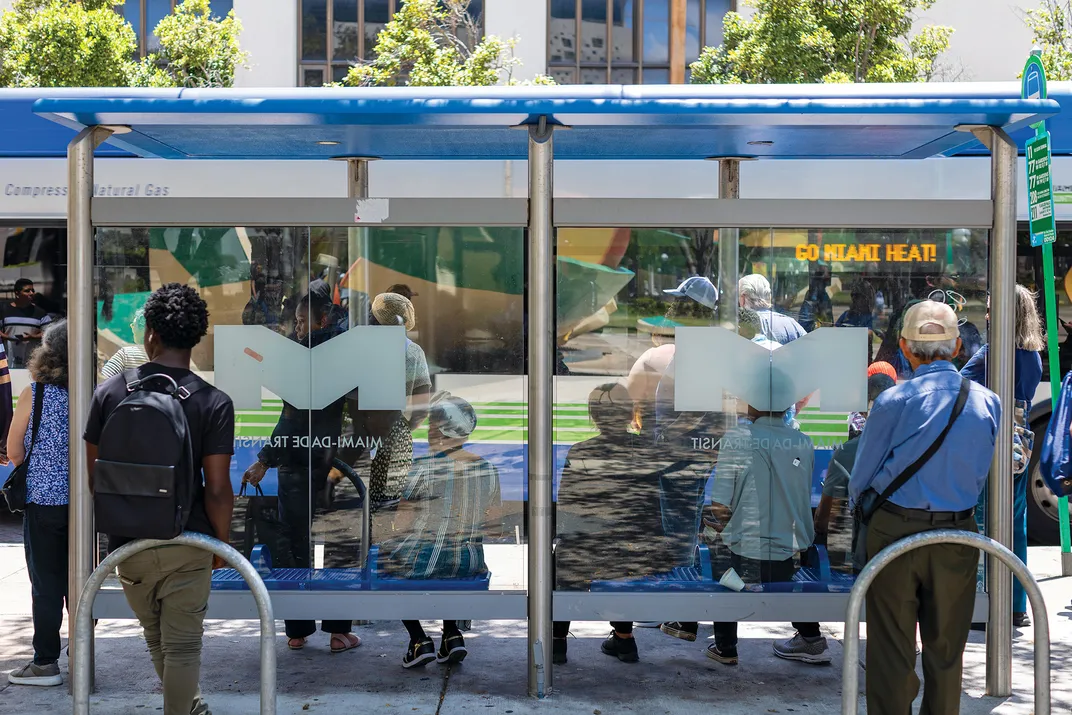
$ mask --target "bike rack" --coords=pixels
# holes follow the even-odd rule
[[[78,599],[76,620],[70,640],[74,653],[71,662],[71,676],[74,715],[88,715],[91,689],[91,670],[89,666],[93,633],[92,607],[100,587],[122,562],[137,553],[161,546],[184,545],[206,550],[219,557],[238,570],[248,584],[258,609],[261,624],[260,645],[260,715],[276,715],[276,677],[275,624],[270,596],[262,580],[250,562],[231,546],[206,535],[194,533],[185,533],[169,540],[142,539],[129,543],[110,553],[92,573]]]
[[[860,616],[866,593],[879,572],[900,556],[922,547],[938,544],[955,544],[975,547],[997,558],[1007,566],[1024,587],[1030,602],[1035,635],[1034,652],[1034,715],[1051,715],[1049,654],[1050,650],[1048,619],[1043,596],[1036,580],[1023,562],[1006,547],[984,535],[966,531],[943,529],[917,533],[899,540],[881,550],[861,571],[850,593],[845,620],[844,654],[842,684],[842,715],[858,715],[859,679],[856,671],[859,658],[859,634]]]

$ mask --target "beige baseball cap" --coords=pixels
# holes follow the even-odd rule
[[[960,337],[958,320],[953,309],[944,303],[929,300],[925,300],[910,307],[904,316],[901,337],[907,340],[926,342],[946,341],[956,339]]]

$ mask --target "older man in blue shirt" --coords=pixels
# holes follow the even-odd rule
[[[867,593],[867,701],[870,715],[906,715],[919,690],[919,681],[915,672],[915,635],[917,620],[923,644],[924,695],[920,715],[954,715],[959,712],[963,651],[969,631],[976,590],[978,551],[970,547],[944,545],[921,548],[895,561],[881,572]],[[914,372],[912,379],[881,394],[875,402],[862,437],[849,485],[850,498],[857,502],[867,489],[881,493],[910,465],[922,456],[948,425],[963,380],[951,362],[961,348],[956,314],[942,302],[924,301],[907,310],[899,343]],[[1001,407],[996,395],[978,384],[971,384],[964,408],[935,454],[872,515],[867,537],[868,558],[893,542],[914,533],[943,528],[976,531],[973,511],[986,480],[993,453]]]

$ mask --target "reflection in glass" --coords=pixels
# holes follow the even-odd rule
[[[364,55],[362,59],[369,60],[375,57],[375,49],[377,38],[379,34],[391,17],[389,0],[364,0]]]
[[[358,5],[357,0],[333,0],[333,60],[353,61],[359,58],[359,48]]]
[[[213,16],[224,18],[233,10],[233,0],[211,0],[210,5],[210,9]]]
[[[575,61],[577,57],[576,47],[577,43],[576,32],[576,0],[552,0],[550,11],[549,40],[549,62]]]
[[[160,21],[172,13],[171,0],[146,0],[146,42],[147,52],[157,52],[160,48],[159,37],[155,34],[155,30]]]
[[[327,60],[327,0],[302,0],[301,6],[302,12],[302,60]]]
[[[580,62],[604,62],[607,58],[607,0],[581,0],[581,30],[582,36]]]
[[[320,87],[324,85],[324,73],[323,69],[315,68],[303,68],[302,74],[303,78],[302,86],[309,87]]]
[[[141,24],[141,1],[132,0],[125,3],[119,8],[122,15],[131,26],[134,31],[137,42],[137,49],[140,54],[145,45]]]
[[[634,0],[613,0],[612,9],[612,62],[634,62],[637,58],[635,47],[636,43],[636,36],[634,31],[635,21],[635,5]]]
[[[687,0],[686,13],[685,58],[686,63],[690,63],[694,61],[699,57],[701,46],[701,0]]]
[[[669,63],[669,0],[646,0],[644,4],[643,23],[643,38],[644,54],[643,58],[645,62],[662,63]],[[649,78],[645,77],[646,83]]]
[[[575,70],[571,68],[551,68],[550,73],[557,84],[573,84],[577,83]]]
[[[611,70],[611,84],[636,84],[636,70],[627,68],[616,68]]]
[[[607,84],[607,71],[604,69],[581,69],[580,78],[580,83],[592,85],[597,84]]]
[[[726,13],[733,9],[733,0],[706,0],[706,10],[704,47],[719,47],[722,43],[722,37],[723,19]]]
[[[643,70],[643,82],[646,84],[669,84],[670,80],[670,76],[669,69],[661,68],[649,68],[645,67]]]

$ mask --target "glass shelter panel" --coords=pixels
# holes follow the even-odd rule
[[[102,365],[116,354],[135,354],[143,329],[137,315],[150,292],[167,282],[194,286],[210,306],[210,333],[193,352],[194,370],[231,396],[237,408],[231,478],[237,499],[231,535],[232,544],[247,555],[263,544],[275,569],[267,585],[293,578],[311,589],[524,590],[525,421],[523,280],[525,243],[523,229],[467,227],[373,228],[351,227],[193,228],[98,229],[97,249],[99,300],[98,354]],[[363,564],[364,494],[369,503],[369,558]]]
[[[641,228],[559,228],[557,293],[558,347],[555,416],[556,490],[556,589],[575,591],[846,591],[851,588],[853,527],[846,486],[870,404],[881,390],[912,375],[897,343],[900,317],[913,300],[929,299],[947,301],[959,314],[964,348],[954,361],[959,369],[985,341],[988,232],[965,229],[902,230]],[[721,285],[719,276],[736,275],[737,285]],[[868,377],[875,371],[892,375],[887,382]]]

